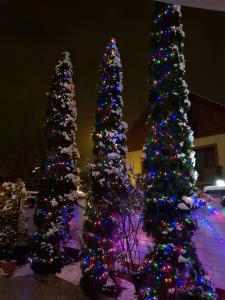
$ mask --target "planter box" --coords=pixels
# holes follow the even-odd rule
[[[14,260],[9,261],[5,260],[4,260],[2,261],[1,262],[1,267],[2,269],[5,274],[5,275],[12,276],[14,273],[16,269],[16,261]]]

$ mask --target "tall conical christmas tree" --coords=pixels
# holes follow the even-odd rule
[[[68,52],[63,52],[61,57],[56,67],[52,85],[48,94],[50,102],[49,107],[46,113],[46,156],[41,169],[41,176],[42,175],[34,218],[37,231],[34,235],[34,255],[32,263],[32,269],[37,273],[55,273],[61,270],[63,263],[61,244],[69,239],[69,223],[73,214],[73,206],[76,200],[76,191],[79,184],[79,171],[77,167],[77,160],[79,156],[75,140],[76,136],[76,104],[74,98],[74,87],[72,77],[73,73],[72,64],[70,60]]]
[[[94,150],[93,149],[94,161],[92,168],[91,178],[92,184],[92,197],[90,197],[87,205],[86,214],[88,218],[84,226],[84,240],[85,244],[83,266],[83,278],[81,283],[87,292],[92,293],[100,291],[117,292],[115,265],[118,253],[115,246],[115,242],[117,234],[118,224],[117,212],[122,197],[126,197],[126,183],[128,179],[126,172],[126,168],[125,155],[127,150],[126,145],[126,136],[127,124],[122,121],[123,113],[122,84],[122,70],[120,54],[113,38],[106,48],[103,60],[100,69],[100,81],[98,89],[98,95],[95,130],[93,134]]]
[[[193,197],[195,190],[196,172],[194,168],[195,162],[193,147],[193,133],[188,124],[187,114],[190,108],[187,85],[184,79],[185,69],[185,64],[183,52],[183,45],[184,34],[181,19],[180,7],[175,5],[156,2],[156,6],[153,30],[151,35],[152,51],[150,63],[150,82],[149,111],[148,122],[150,133],[144,148],[145,152],[144,166],[145,186],[145,202],[144,225],[146,232],[155,239],[155,245],[153,250],[146,258],[144,266],[144,278],[142,283],[143,287],[140,291],[140,299],[215,299],[215,295],[208,276],[204,271],[197,257],[196,251],[191,240],[196,224],[191,215],[192,211],[195,207]]]

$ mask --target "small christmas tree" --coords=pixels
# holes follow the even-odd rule
[[[41,169],[42,177],[40,183],[38,199],[34,219],[37,231],[34,235],[34,257],[32,263],[33,272],[46,274],[59,272],[63,266],[63,261],[60,241],[65,242],[69,239],[69,222],[73,215],[73,206],[76,200],[76,191],[79,184],[79,174],[77,166],[77,160],[79,156],[75,140],[76,136],[76,104],[74,98],[74,87],[72,78],[73,72],[71,63],[68,52],[63,52],[61,57],[55,69],[52,86],[48,95],[50,100],[49,107],[47,111],[46,130],[46,157]]]
[[[17,243],[17,238],[19,226],[19,217],[21,212],[20,208],[24,202],[26,197],[26,191],[24,182],[20,180],[15,181],[17,182],[3,182],[0,197],[0,259],[15,259],[15,251]]]
[[[148,123],[150,130],[149,137],[145,145],[144,173],[145,179],[145,200],[144,225],[146,232],[155,239],[155,247],[146,258],[143,271],[142,289],[140,289],[140,299],[215,299],[215,295],[208,276],[204,271],[197,257],[196,251],[191,240],[196,224],[191,215],[195,205],[193,198],[195,191],[196,172],[194,169],[195,161],[193,149],[193,133],[188,124],[187,114],[190,108],[187,85],[184,80],[185,66],[183,51],[183,42],[184,34],[181,19],[180,7],[175,5],[156,2],[155,18],[151,37],[152,47],[152,52],[150,64],[150,83],[149,112]]]
[[[100,81],[98,89],[98,95],[95,130],[93,134],[94,148],[94,162],[92,165],[91,180],[92,184],[92,195],[89,199],[87,205],[86,214],[88,218],[84,226],[84,240],[85,244],[83,266],[82,264],[83,274],[82,285],[87,293],[93,294],[94,292],[103,291],[111,293],[116,293],[118,288],[116,281],[116,276],[115,263],[118,258],[118,251],[116,246],[116,242],[118,231],[118,211],[121,199],[125,199],[127,195],[126,184],[129,180],[127,174],[125,156],[127,150],[126,145],[126,136],[127,124],[122,121],[123,113],[122,84],[122,69],[120,55],[114,39],[113,38],[106,48],[103,60],[100,69]]]

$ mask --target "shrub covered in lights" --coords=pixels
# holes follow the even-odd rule
[[[46,113],[46,155],[41,170],[42,177],[40,182],[39,193],[34,218],[35,224],[38,230],[34,234],[34,256],[32,262],[32,268],[34,272],[46,274],[59,272],[62,268],[63,262],[61,247],[63,242],[67,241],[69,237],[69,221],[71,220],[73,212],[73,206],[76,200],[76,191],[79,184],[79,174],[77,166],[77,159],[79,156],[75,140],[76,136],[76,104],[74,98],[74,87],[72,78],[73,72],[71,63],[68,52],[63,52],[61,57],[55,69],[55,73],[53,77],[53,83],[48,94],[50,102],[49,107]]]
[[[20,209],[23,205],[27,196],[24,182],[19,179],[14,182],[4,182],[1,187],[0,200],[0,259],[7,259],[7,260],[15,258],[15,250],[18,243],[18,234],[20,229],[20,217],[21,213]]]
[[[84,241],[85,243],[83,265],[82,263],[83,277],[81,283],[85,291],[91,294],[94,300],[94,292],[98,292],[103,291],[112,294],[117,293],[118,287],[116,280],[116,276],[115,263],[118,258],[118,254],[116,244],[118,225],[118,217],[117,213],[120,200],[126,198],[126,182],[129,182],[126,171],[125,155],[126,151],[126,136],[127,124],[122,121],[123,114],[122,83],[122,69],[120,55],[114,39],[113,38],[106,48],[103,60],[100,69],[100,81],[98,89],[98,95],[95,130],[93,134],[94,150],[93,149],[94,159],[91,173],[92,195],[88,200],[86,212],[87,220],[84,225]]]
[[[183,51],[183,45],[184,34],[181,19],[180,7],[175,5],[156,2],[155,17],[151,36],[152,52],[150,63],[150,87],[148,124],[151,131],[144,147],[145,156],[144,160],[145,194],[144,228],[148,234],[152,235],[155,240],[154,248],[145,259],[143,270],[143,278],[139,294],[140,299],[215,299],[216,297],[208,276],[204,271],[198,259],[195,248],[192,243],[191,238],[196,226],[195,222],[191,216],[191,212],[196,207],[193,198],[195,191],[196,172],[194,168],[195,162],[193,147],[193,133],[188,124],[187,114],[190,108],[187,85],[184,80],[185,66]]]

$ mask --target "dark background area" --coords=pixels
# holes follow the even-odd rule
[[[94,114],[96,102],[96,86],[98,79],[98,69],[104,48],[112,36],[116,38],[121,54],[124,71],[124,87],[125,117],[130,128],[147,104],[148,86],[148,71],[147,64],[150,53],[149,34],[151,28],[154,4],[151,0],[130,1],[126,0],[109,2],[101,0],[93,1],[70,0],[66,1],[52,0],[45,1],[11,0],[2,0],[0,6],[0,32],[1,40],[0,55],[1,59],[0,80],[1,93],[0,134],[1,139],[0,156],[0,174],[9,172],[12,157],[22,152],[28,155],[31,148],[38,148],[41,142],[47,99],[45,94],[51,83],[51,75],[62,50],[70,51],[74,69],[74,80],[76,88],[76,97],[78,112],[78,145],[82,156],[89,157],[91,153],[91,140],[90,136],[94,122]],[[187,74],[186,78],[191,91],[206,97],[216,102],[225,103],[224,94],[224,55],[225,51],[224,34],[225,30],[224,13],[184,7],[183,12],[183,21],[186,34],[185,50]]]

